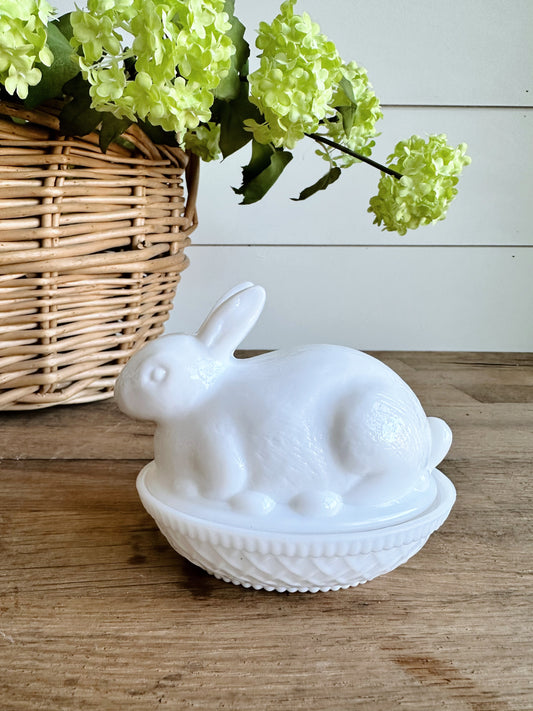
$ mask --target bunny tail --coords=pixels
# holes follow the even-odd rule
[[[445,421],[439,418],[431,417],[427,417],[430,429],[431,437],[431,448],[429,460],[429,466],[433,469],[444,459],[450,448],[452,441],[452,431]]]

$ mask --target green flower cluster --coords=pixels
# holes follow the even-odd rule
[[[227,33],[231,26],[224,8],[224,0],[88,0],[87,11],[76,10],[70,17],[73,30],[72,45],[83,52],[80,61],[84,77],[89,81],[92,107],[99,111],[109,111],[119,118],[147,120],[153,125],[181,134],[203,122],[209,121],[214,96],[212,92],[229,70],[235,48]],[[121,29],[134,37],[131,49],[123,51]]]
[[[0,0],[0,84],[32,109],[51,99],[66,99],[59,118],[62,135],[81,135],[97,129],[102,151],[132,122],[140,122],[154,141],[180,145],[207,161],[224,158],[251,143],[251,161],[243,167],[241,187],[234,189],[245,205],[258,201],[268,192],[293,158],[291,151],[306,135],[318,144],[317,154],[329,162],[329,172],[301,191],[297,201],[306,199],[336,182],[344,169],[363,161],[382,171],[377,195],[369,201],[375,224],[404,235],[408,229],[444,219],[462,168],[470,163],[465,144],[448,147],[445,135],[432,136],[426,141],[416,135],[399,143],[388,160],[391,171],[370,158],[382,112],[365,69],[354,62],[344,64],[335,46],[306,13],[295,14],[295,0],[283,0],[278,14],[271,23],[260,22],[256,45],[260,53],[259,69],[248,74],[249,48],[242,23],[234,13],[234,0],[85,0],[84,10],[78,8],[51,24],[50,19],[54,12],[46,0]]]
[[[334,141],[364,156],[370,156],[375,143],[373,139],[378,133],[375,127],[376,122],[383,117],[379,102],[368,79],[366,68],[358,66],[356,62],[351,62],[342,68],[342,74],[349,83],[352,96],[347,97],[344,89],[340,85],[332,98],[332,105],[342,109],[336,111],[335,119],[324,122],[327,129],[325,135]],[[335,163],[343,168],[348,168],[359,160],[347,154],[342,154],[335,158]],[[350,109],[353,105],[353,112],[350,116],[348,131],[342,112],[343,107]],[[331,160],[331,151],[315,151],[327,160]]]
[[[280,12],[271,24],[260,23],[256,46],[261,52],[260,67],[249,76],[250,90],[250,101],[257,106],[265,118],[265,122],[260,124],[253,120],[244,121],[247,128],[252,131],[255,139],[262,144],[271,143],[277,147],[283,146],[290,149],[307,133],[314,132],[325,117],[332,112],[331,101],[341,75],[342,62],[333,42],[329,41],[307,14],[294,15],[295,0],[288,0],[281,5]]]
[[[217,160],[221,157],[220,138],[221,128],[219,124],[213,122],[209,122],[189,131],[185,134],[183,144],[184,148],[196,154],[203,160],[207,162]]]
[[[371,199],[368,211],[375,214],[374,224],[384,225],[384,230],[397,232],[401,235],[405,235],[407,230],[444,219],[449,205],[457,193],[456,185],[463,167],[471,163],[471,159],[466,154],[466,144],[460,144],[456,149],[448,145],[444,134],[430,136],[427,142],[418,136],[413,136],[406,141],[399,142],[387,160],[388,166],[402,174],[400,179],[383,173],[378,186],[378,194]]]
[[[11,95],[16,92],[21,99],[25,99],[28,94],[28,87],[38,85],[42,75],[40,69],[34,65],[39,62],[49,67],[53,61],[53,55],[46,43],[47,39],[46,25],[49,17],[52,13],[52,7],[44,0],[2,0],[0,16],[0,81]]]

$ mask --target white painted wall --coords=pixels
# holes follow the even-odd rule
[[[200,224],[188,252],[192,265],[184,272],[167,331],[194,330],[213,301],[227,288],[243,279],[261,282],[269,292],[264,314],[244,346],[269,348],[314,341],[338,342],[364,349],[533,350],[533,231],[531,225],[533,143],[532,139],[533,73],[533,3],[529,0],[447,0],[336,0],[300,0],[296,8],[308,11],[339,48],[345,60],[354,59],[365,66],[385,109],[381,136],[374,151],[375,158],[385,158],[398,140],[414,133],[446,132],[451,142],[467,141],[473,164],[464,170],[459,193],[446,221],[401,237],[378,230],[366,212],[369,197],[374,194],[379,175],[371,168],[358,164],[328,191],[300,204],[288,200],[322,173],[324,167],[314,158],[312,145],[298,150],[286,173],[260,204],[240,207],[229,186],[238,184],[246,152],[217,165],[203,165],[199,206]],[[269,19],[277,12],[278,0],[263,0],[259,3],[236,0],[236,9],[247,27],[256,27],[259,19]]]
[[[299,0],[297,10],[307,10],[336,44],[346,61],[353,59],[366,66],[385,113],[374,157],[384,159],[398,140],[412,134],[447,133],[451,143],[467,142],[473,161],[461,177],[460,192],[445,222],[401,236],[380,232],[366,212],[369,197],[375,193],[379,173],[368,166],[356,165],[328,190],[300,204],[288,200],[324,172],[325,163],[313,157],[314,145],[299,148],[285,174],[260,204],[241,207],[230,186],[239,184],[240,166],[247,162],[247,150],[220,164],[203,164],[199,205],[200,225],[187,252],[192,263],[183,275],[167,331],[194,331],[209,307],[223,291],[239,281],[250,280],[263,284],[269,293],[264,315],[244,344],[251,348],[270,348],[312,341],[338,342],[364,349],[475,350],[533,351],[533,231],[531,225],[533,142],[533,51],[533,0],[352,0]],[[280,0],[236,0],[236,11],[248,28],[251,42],[260,19],[270,20],[277,12]],[[73,8],[71,0],[57,2],[61,13]]]

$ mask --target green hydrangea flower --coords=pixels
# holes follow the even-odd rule
[[[27,98],[29,86],[34,86],[38,84],[41,78],[41,71],[34,65],[39,62],[49,67],[53,61],[53,54],[47,46],[47,33],[46,28],[48,20],[53,11],[50,5],[44,0],[2,0],[2,9],[0,15],[0,81],[12,96],[15,92],[22,99]]]
[[[107,101],[108,99],[115,100],[120,99],[123,95],[126,84],[126,78],[123,70],[119,62],[116,59],[109,62],[106,68],[95,71],[89,70],[88,73],[92,78],[90,92],[94,104],[98,104],[100,100]]]
[[[82,66],[87,69],[100,60],[105,52],[112,56],[121,54],[121,36],[114,30],[114,18],[104,14],[100,15],[77,10],[70,14],[70,19],[77,45],[81,44],[83,48],[83,61]]]
[[[213,122],[208,122],[207,124],[203,124],[189,131],[185,134],[183,146],[185,149],[191,151],[207,162],[217,160],[221,157],[220,140],[220,135],[221,129],[220,125]]]
[[[400,179],[383,173],[378,186],[378,194],[370,199],[369,211],[375,215],[374,223],[388,231],[396,231],[401,235],[405,235],[408,229],[415,229],[421,225],[428,224],[444,219],[450,203],[457,193],[456,187],[462,168],[472,161],[466,154],[467,147],[464,143],[455,148],[447,144],[445,134],[430,136],[426,142],[420,136],[413,136],[406,141],[399,142],[387,160],[387,165],[403,175]]]
[[[146,120],[167,130],[182,134],[210,118],[210,109],[214,99],[213,91],[228,72],[235,47],[227,33],[231,26],[224,8],[225,0],[88,0],[87,11],[75,11],[71,16],[73,31],[72,46],[83,51],[80,61],[84,77],[91,85],[92,108],[101,111],[108,111],[121,118]],[[134,35],[131,50],[122,50],[123,38],[119,29]],[[136,76],[129,76],[123,62],[128,59],[134,59]]]
[[[377,121],[383,117],[379,101],[368,79],[367,71],[355,62],[351,62],[342,68],[342,74],[349,83],[351,87],[355,103],[350,130],[346,131],[341,113],[337,110],[333,121],[326,121],[325,125],[326,129],[325,135],[332,140],[364,156],[370,156],[375,143],[372,139],[379,134],[375,127]],[[335,155],[335,163],[342,168],[347,168],[359,161],[354,157],[345,154]],[[332,99],[332,104],[336,107],[346,106],[349,102],[342,88],[338,87]],[[330,151],[316,150],[317,154],[330,161]]]
[[[250,88],[250,101],[257,106],[265,118],[264,125],[252,120],[245,121],[246,127],[253,132],[255,139],[261,143],[271,143],[277,147],[285,146],[290,149],[308,133],[316,131],[320,121],[332,112],[331,101],[341,75],[342,61],[333,43],[329,41],[307,14],[294,15],[295,0],[288,0],[281,5],[280,12],[271,24],[261,22],[255,46],[262,51],[259,68],[249,76]]]

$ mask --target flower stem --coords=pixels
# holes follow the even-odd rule
[[[402,178],[402,174],[367,157],[362,155],[327,138],[320,134],[314,133],[306,133],[305,135],[320,143],[328,145],[376,168],[398,179]]]

